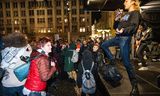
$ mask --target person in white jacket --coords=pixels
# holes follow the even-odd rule
[[[30,53],[32,52],[32,49],[30,45],[28,44],[27,39],[25,35],[21,33],[13,32],[15,33],[12,33],[4,37],[4,40],[5,48],[1,51],[2,55],[1,68],[5,69],[6,70],[1,82],[2,84],[3,95],[1,96],[17,96],[18,93],[18,96],[23,96],[22,90],[25,82],[26,80],[26,79],[22,81],[19,81],[15,75],[13,71],[15,68],[23,64],[25,64],[25,62],[21,60],[20,56],[21,57],[22,56],[26,57],[30,57]]]

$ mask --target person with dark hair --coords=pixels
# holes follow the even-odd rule
[[[77,84],[79,88],[80,93],[81,91],[81,96],[86,96],[87,94],[83,92],[82,89],[82,80],[83,82],[82,78],[83,70],[84,72],[83,68],[86,70],[90,70],[92,66],[93,62],[94,64],[92,70],[91,71],[95,79],[96,82],[98,74],[97,69],[97,65],[95,61],[94,63],[94,58],[95,59],[93,54],[91,50],[87,49],[83,51],[80,63],[78,66],[78,71],[77,80]],[[95,96],[96,93],[92,93],[94,94],[88,94],[90,96]],[[83,65],[84,66],[82,68],[82,63]]]
[[[56,71],[55,65],[56,65],[54,61],[49,62],[49,54],[51,51],[52,45],[51,47],[51,42],[50,38],[46,37],[42,37],[44,38],[41,38],[38,42],[37,50],[33,50],[33,52],[31,54],[31,63],[30,68],[27,79],[24,86],[23,93],[24,95],[31,96],[46,96],[46,91],[45,93],[47,82],[47,80],[49,80],[54,72]]]
[[[2,52],[2,58],[1,65],[0,67],[6,70],[1,82],[2,82],[3,91],[2,96],[17,96],[18,93],[18,96],[23,96],[22,90],[24,86],[26,79],[22,81],[19,81],[17,77],[15,76],[14,71],[15,68],[24,64],[26,63],[20,59],[21,56],[26,57],[30,57],[30,53],[32,52],[31,46],[29,45],[27,41],[27,37],[23,34],[18,32],[13,32],[13,33],[6,35],[3,40],[4,40],[4,49],[0,52]]]
[[[136,54],[138,58],[138,65],[141,66],[138,70],[142,71],[143,70],[148,70],[148,67],[146,66],[148,66],[144,58],[144,50],[147,46],[149,42],[147,44],[147,40],[146,40],[148,37],[151,31],[151,28],[147,27],[146,29],[144,25],[139,25],[139,27],[137,31],[136,38]]]
[[[130,93],[131,96],[135,96],[139,95],[138,87],[137,85],[136,74],[133,66],[130,61],[130,45],[132,36],[136,33],[140,20],[140,15],[139,8],[140,10],[139,4],[139,0],[125,0],[124,2],[124,6],[127,11],[128,9],[128,12],[127,12],[121,16],[116,17],[115,22],[115,26],[114,27],[116,31],[116,35],[115,37],[105,41],[106,42],[103,42],[101,46],[103,50],[104,50],[106,55],[109,59],[111,64],[115,65],[116,64],[115,59],[112,54],[110,50],[109,49],[110,46],[119,46],[120,48],[122,58],[123,62],[124,65],[128,74],[130,82],[131,82],[132,88],[131,92]]]

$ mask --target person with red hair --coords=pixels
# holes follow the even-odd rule
[[[46,91],[45,93],[47,83],[47,79],[48,80],[50,79],[52,75],[56,70],[55,64],[56,62],[51,61],[50,63],[49,60],[49,54],[51,51],[52,46],[51,45],[51,41],[48,37],[44,37],[42,38],[38,41],[37,48],[38,46],[37,50],[33,50],[33,52],[32,52],[30,57],[31,59],[31,63],[29,72],[25,85],[24,84],[23,94],[29,96],[46,96]]]

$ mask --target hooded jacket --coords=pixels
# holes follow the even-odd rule
[[[96,61],[95,63],[94,60],[93,53],[89,50],[85,49],[87,50],[84,50],[83,54],[82,52],[81,62],[78,66],[78,74],[77,81],[78,87],[81,87],[82,83],[82,75],[83,73],[82,62],[85,69],[86,70],[90,70],[92,65],[92,61],[93,63],[94,62],[94,65],[92,71],[92,72],[96,81],[98,73],[97,70],[97,66]]]
[[[7,69],[6,70],[5,74],[2,80],[2,85],[5,87],[18,87],[24,85],[24,84],[26,80],[26,79],[21,82],[20,82],[14,74],[13,70],[17,67],[23,64],[25,64],[25,62],[20,59],[21,56],[28,57],[29,57],[31,52],[32,52],[31,46],[28,43],[27,45],[27,41],[26,36],[21,33],[12,33],[4,37],[4,42],[5,48],[1,51],[2,55],[1,68]]]

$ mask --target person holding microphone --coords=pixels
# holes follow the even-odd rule
[[[120,52],[122,57],[123,63],[125,67],[129,77],[130,82],[132,86],[132,89],[130,93],[130,96],[139,96],[138,86],[137,85],[136,74],[133,66],[130,61],[130,47],[131,39],[133,35],[134,34],[135,34],[139,25],[141,15],[140,17],[140,15],[139,8],[140,10],[139,1],[140,0],[125,0],[124,3],[124,8],[129,12],[125,12],[125,14],[121,14],[124,12],[117,11],[119,12],[116,16],[114,26],[115,31],[116,29],[116,35],[115,37],[105,41],[106,42],[103,42],[101,46],[105,53],[107,57],[110,61],[110,65],[111,64],[115,65],[116,64],[115,59],[112,54],[110,50],[109,51],[109,47],[114,46],[119,46],[120,48]]]

